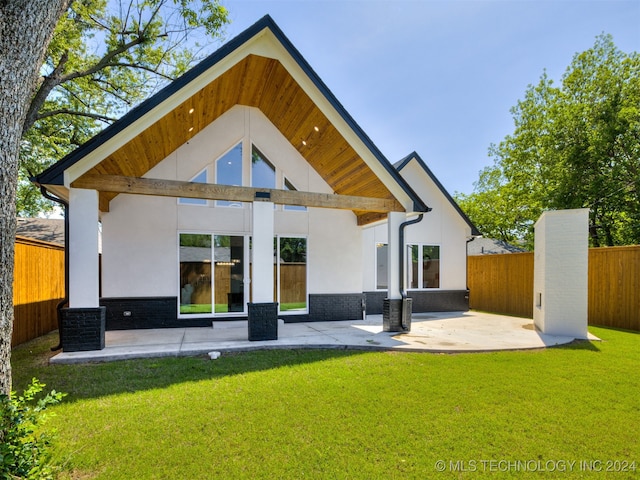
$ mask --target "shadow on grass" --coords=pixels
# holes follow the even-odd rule
[[[630,348],[635,351],[638,349],[636,343],[639,338],[640,332],[633,330],[625,329],[614,327],[593,325],[589,325],[589,329],[597,329],[592,333],[601,339],[600,341],[580,340],[575,340],[568,344],[555,346],[551,348],[574,350],[585,350],[597,352],[602,352],[600,346],[610,341],[609,336],[616,342],[617,349],[621,349]],[[631,334],[631,336],[627,336],[623,334]],[[596,331],[601,330],[603,333]],[[617,334],[622,334],[622,336]]]
[[[558,349],[590,351],[597,352],[601,352],[601,349],[596,345],[600,342],[595,341],[576,339],[569,343],[560,345],[556,345],[548,348]]]
[[[151,358],[100,363],[89,363],[73,365],[49,365],[49,359],[57,352],[51,352],[50,347],[57,341],[57,334],[53,332],[47,335],[15,347],[12,352],[13,389],[21,393],[34,377],[47,385],[46,390],[54,389],[68,394],[64,402],[155,389],[161,389],[176,384],[221,378],[232,375],[239,375],[297,365],[365,354],[367,352],[354,350],[316,349],[283,350],[279,349],[223,354],[218,360],[210,360],[208,356]]]

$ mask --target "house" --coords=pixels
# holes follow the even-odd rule
[[[360,318],[366,311],[401,311],[406,292],[402,279],[409,273],[408,291],[419,298],[417,308],[466,310],[466,241],[478,232],[415,153],[394,168],[365,134],[268,15],[185,74],[33,180],[69,205],[69,308],[63,312],[71,331],[63,333],[66,350],[103,348],[105,328],[147,328],[210,325],[212,319],[272,320],[277,317],[290,321],[345,320]],[[98,295],[97,221],[102,223],[102,298]],[[413,258],[406,266],[402,258],[406,247]]]
[[[502,240],[487,238],[476,238],[474,241],[469,243],[468,251],[468,255],[485,255],[511,253],[521,253],[527,251],[524,249],[516,246]]]
[[[52,243],[57,245],[64,246],[65,242],[65,228],[63,219],[35,218],[28,218],[18,217],[16,227],[16,235],[27,238],[44,242]]]

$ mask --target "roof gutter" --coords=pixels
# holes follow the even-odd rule
[[[422,221],[425,213],[421,213],[414,219],[406,221],[400,224],[399,229],[399,280],[399,289],[402,299],[402,304],[401,325],[404,330],[408,330],[411,326],[407,325],[405,313],[407,295],[404,279],[405,273],[405,267],[404,254],[405,250],[404,233],[406,227],[410,225],[416,224]],[[426,207],[426,213],[432,210],[430,207]]]
[[[64,210],[64,224],[65,228],[64,235],[65,240],[64,251],[65,275],[65,287],[64,298],[57,305],[57,314],[59,338],[59,342],[57,346],[51,348],[52,351],[56,351],[62,349],[62,308],[68,303],[69,281],[69,204],[62,199],[51,195],[44,186],[40,185],[41,194],[46,198],[62,206]]]

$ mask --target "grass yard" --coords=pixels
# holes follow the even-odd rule
[[[54,456],[63,468],[62,479],[121,479],[352,478],[361,479],[418,478],[639,478],[640,470],[640,334],[593,327],[589,329],[604,342],[582,343],[548,350],[450,355],[319,350],[263,351],[223,356],[214,362],[206,358],[167,358],[72,366],[48,366],[49,348],[58,338],[50,335],[14,349],[14,388],[20,392],[34,375],[52,388],[69,393],[47,425],[58,430]]]

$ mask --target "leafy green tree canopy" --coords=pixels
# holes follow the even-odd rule
[[[33,96],[23,127],[23,138],[20,155],[20,169],[17,200],[18,215],[31,216],[52,210],[52,206],[29,181],[30,174],[39,172],[77,147],[177,76],[183,73],[206,53],[206,45],[221,37],[224,27],[228,22],[228,13],[218,0],[74,0],[59,22],[46,54],[39,83]]]
[[[495,163],[481,171],[473,193],[469,195],[457,195],[457,200],[484,235],[510,242],[522,242],[531,249],[533,242],[533,224],[545,209],[590,208],[590,238],[592,246],[634,244],[640,243],[640,56],[637,51],[627,54],[616,48],[611,35],[603,34],[597,37],[593,47],[574,56],[558,87],[544,72],[537,84],[528,86],[523,100],[511,109],[516,130],[497,145],[491,145],[489,152]]]

